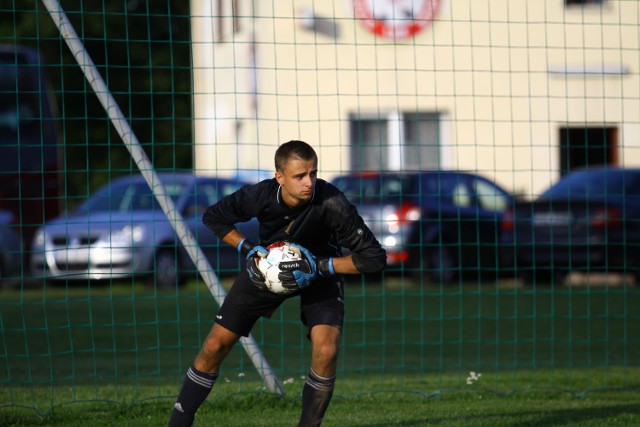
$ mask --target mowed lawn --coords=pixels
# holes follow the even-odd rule
[[[347,286],[347,317],[335,396],[325,426],[496,425],[640,425],[640,291],[634,286],[606,287],[516,287],[499,284],[468,283],[444,288],[397,278],[354,281]],[[0,295],[0,425],[164,425],[184,373],[211,324],[218,308],[205,285],[194,281],[181,290],[158,292],[132,283],[47,285],[24,289],[4,289]],[[211,396],[197,417],[200,425],[249,426],[295,425],[300,403],[299,395],[309,363],[309,345],[299,321],[296,300],[288,301],[270,320],[260,321],[253,335],[286,391],[284,398],[267,392],[241,345],[233,351]]]

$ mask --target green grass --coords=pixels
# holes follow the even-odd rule
[[[511,288],[475,283],[442,288],[386,277],[383,284],[351,283],[347,290],[347,319],[335,396],[324,425],[347,426],[488,425],[640,425],[640,291],[633,287],[568,288],[560,287]],[[121,283],[96,286],[42,286],[29,289],[4,290],[0,295],[0,425],[164,425],[183,376],[218,310],[206,287],[194,282],[180,291],[157,293],[137,284]],[[230,355],[212,395],[197,417],[200,425],[276,426],[295,425],[300,403],[299,395],[309,363],[309,345],[298,319],[297,303],[288,301],[269,321],[260,321],[253,333],[286,390],[284,399],[268,393],[239,345]],[[467,385],[470,370],[482,374],[478,380]]]
[[[640,421],[640,390],[636,381],[633,389],[597,391],[579,394],[557,389],[531,389],[502,394],[484,388],[477,383],[470,387],[452,390],[427,396],[417,392],[386,391],[345,395],[337,391],[323,424],[327,426],[427,426],[431,425],[460,426],[533,426],[571,425],[580,426],[637,426]],[[70,405],[57,406],[41,416],[31,408],[11,407],[0,408],[0,425],[7,426],[165,426],[174,400],[167,396],[146,400],[136,400],[137,393],[165,392],[172,395],[176,390],[168,386],[161,389],[149,389],[123,386],[119,392],[119,401],[92,401],[88,395],[86,401],[79,395],[79,401]],[[237,385],[218,384],[206,404],[199,410],[195,425],[245,426],[294,426],[299,415],[301,401],[296,397],[303,383],[299,381],[286,385],[287,397],[282,398],[262,392],[238,391]],[[360,385],[347,378],[340,381],[343,393]],[[638,378],[639,370],[628,372]]]

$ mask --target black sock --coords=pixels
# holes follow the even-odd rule
[[[207,397],[216,381],[218,374],[212,374],[198,371],[192,364],[186,374],[179,394],[172,413],[168,426],[173,427],[191,426],[193,422],[195,414],[197,410]]]
[[[308,373],[305,385],[303,389],[302,402],[302,412],[298,427],[315,427],[320,425],[324,417],[324,415],[329,404],[333,393],[335,382],[335,375],[330,377],[323,377],[319,375],[312,369]]]

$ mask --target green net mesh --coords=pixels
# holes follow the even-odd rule
[[[338,184],[347,174],[359,173],[338,185],[359,208],[373,230],[420,224],[403,243],[385,236],[391,266],[381,275],[349,277],[346,284],[347,313],[336,392],[350,396],[379,391],[413,391],[429,396],[479,385],[500,393],[551,387],[576,393],[597,389],[632,387],[640,349],[640,293],[635,286],[637,246],[631,206],[621,213],[630,225],[622,242],[605,248],[613,257],[582,264],[562,251],[585,246],[576,233],[565,245],[551,243],[554,261],[569,256],[563,266],[519,264],[521,247],[532,248],[533,240],[512,244],[508,212],[514,200],[532,200],[572,169],[602,164],[637,165],[639,121],[639,7],[636,1],[578,2],[414,2],[406,10],[389,6],[370,10],[371,1],[283,2],[63,1],[66,15],[156,172],[176,172],[225,178],[239,184],[272,177],[274,148],[288,139],[303,139],[313,144],[320,156],[320,177]],[[0,234],[0,406],[23,406],[45,412],[58,405],[84,401],[117,401],[175,396],[181,379],[214,320],[218,305],[198,268],[180,264],[178,278],[166,284],[161,255],[185,256],[177,240],[151,248],[152,264],[134,274],[119,274],[115,261],[88,277],[67,249],[97,243],[67,234],[47,247],[40,227],[58,218],[64,229],[90,227],[73,214],[103,186],[121,176],[140,176],[140,163],[129,150],[43,3],[13,0],[0,3],[0,215],[4,234]],[[278,379],[296,393],[309,366],[310,348],[295,299],[255,326],[252,335]],[[265,388],[255,365],[239,345],[225,362],[219,393],[254,392]],[[483,180],[468,181],[384,179],[375,174],[381,171],[465,170]],[[223,243],[215,240],[202,247],[213,252],[211,266],[227,289],[242,263],[223,264]],[[225,193],[222,187],[187,194],[207,205]],[[133,214],[117,236],[137,237]],[[65,253],[61,275],[50,268]],[[438,206],[431,218],[420,202]],[[564,218],[544,216],[548,226]],[[209,230],[198,229],[195,238],[205,238]],[[442,206],[457,206],[453,215]],[[595,254],[595,241],[585,247]]]

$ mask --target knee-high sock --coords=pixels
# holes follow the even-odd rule
[[[216,381],[218,374],[212,374],[198,371],[192,364],[186,374],[179,394],[176,402],[174,405],[171,417],[168,426],[171,427],[183,427],[192,425],[196,411],[207,397]]]
[[[320,425],[324,417],[327,408],[331,400],[335,383],[335,375],[330,377],[323,377],[319,375],[312,369],[308,373],[305,385],[303,389],[302,402],[302,412],[298,427],[315,427]]]

